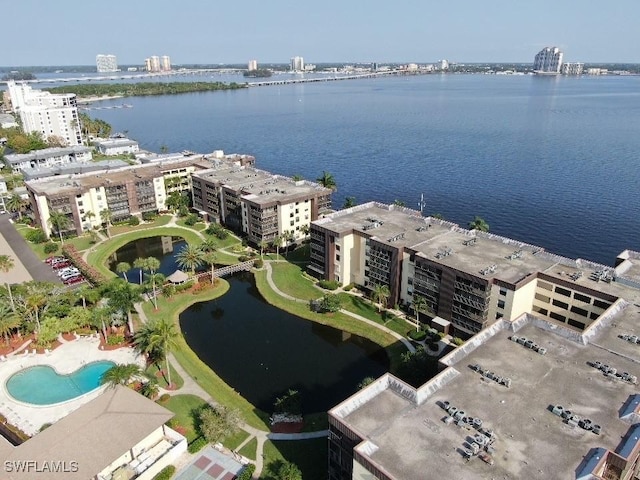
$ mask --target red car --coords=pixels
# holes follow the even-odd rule
[[[73,285],[84,282],[86,280],[80,275],[78,276],[69,278],[62,282],[66,285]]]
[[[47,264],[51,264],[56,263],[67,259],[65,257],[57,256],[50,256],[52,257],[48,257],[45,261]]]
[[[52,268],[55,270],[58,270],[71,266],[71,263],[67,261],[63,262],[60,262],[53,265],[52,264]]]

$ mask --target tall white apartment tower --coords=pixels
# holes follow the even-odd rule
[[[39,90],[35,90],[25,84],[17,84],[10,80],[7,84],[13,110],[20,118],[25,133],[40,132],[44,139],[54,136],[62,139],[67,146],[82,145],[83,141],[79,123],[76,94],[54,94]]]
[[[257,60],[250,60],[248,63],[248,71],[253,71],[258,69],[258,67]]]
[[[145,60],[145,69],[149,72],[159,72],[160,70],[160,57],[158,56],[152,56],[146,59]]]
[[[533,71],[541,73],[560,73],[561,71],[563,56],[563,52],[557,47],[546,47],[535,56],[533,67]]]
[[[291,58],[291,71],[296,72],[303,72],[304,70],[304,61],[303,57],[297,56]]]
[[[163,55],[160,59],[160,70],[163,71],[171,71],[171,61],[169,56],[167,55]]]
[[[100,73],[114,72],[118,71],[117,60],[116,56],[111,54],[98,54],[96,57],[97,72]]]

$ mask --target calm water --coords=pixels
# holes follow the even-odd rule
[[[366,376],[378,377],[388,370],[388,359],[384,350],[364,338],[346,334],[338,330],[298,318],[269,305],[264,301],[256,289],[251,276],[229,278],[231,289],[227,294],[215,301],[195,305],[180,315],[180,325],[187,342],[200,358],[224,380],[255,406],[266,411],[273,411],[274,400],[291,388],[301,391],[303,411],[308,412],[326,411],[356,391],[358,383]]]
[[[104,373],[116,364],[109,361],[99,361],[87,365],[68,375],[60,375],[51,366],[34,366],[21,371],[11,376],[6,383],[6,387],[10,395],[17,400],[37,405],[49,405],[66,401],[87,393],[99,387],[101,383],[101,378]]]
[[[109,267],[111,271],[116,272],[116,265],[121,262],[126,262],[132,265],[136,259],[140,258],[155,257],[161,262],[158,272],[168,276],[175,272],[179,267],[175,259],[175,253],[177,253],[186,246],[186,242],[178,237],[162,236],[164,237],[155,236],[157,237],[144,238],[128,243],[117,250],[109,259]],[[131,268],[126,274],[129,281],[135,283],[139,282],[140,273],[140,269],[136,268]]]
[[[253,88],[241,91],[204,93],[127,99],[135,108],[91,112],[139,141],[142,147],[157,151],[165,144],[173,151],[185,149],[204,152],[216,149],[256,155],[259,167],[286,175],[299,174],[314,179],[325,169],[335,176],[339,189],[333,198],[339,208],[347,195],[356,197],[357,202],[402,200],[414,208],[422,192],[425,196],[425,213],[441,213],[448,219],[464,225],[478,214],[488,221],[493,232],[540,245],[553,252],[612,264],[616,255],[625,248],[639,249],[640,215],[640,171],[637,167],[640,153],[640,77],[546,78],[527,76],[434,75]]]

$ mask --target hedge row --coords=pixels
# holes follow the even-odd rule
[[[82,254],[78,251],[74,245],[66,244],[62,247],[62,252],[83,275],[90,282],[94,285],[99,285],[107,281],[103,275],[98,270],[86,263],[86,261],[82,258]]]

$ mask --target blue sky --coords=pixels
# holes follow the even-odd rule
[[[306,62],[430,62],[445,58],[457,62],[530,62],[537,51],[548,45],[559,46],[565,51],[565,61],[640,63],[640,30],[636,23],[640,15],[640,0],[541,0],[529,2],[512,0],[323,0],[312,2],[305,0],[172,0],[112,0],[101,2],[90,0],[17,0],[4,7],[3,38],[8,39],[0,52],[0,65],[93,65],[96,53],[111,53],[117,56],[119,64],[140,64],[150,55],[170,55],[174,64],[199,63],[243,63],[254,58],[261,62],[287,63],[293,55],[303,56]]]

